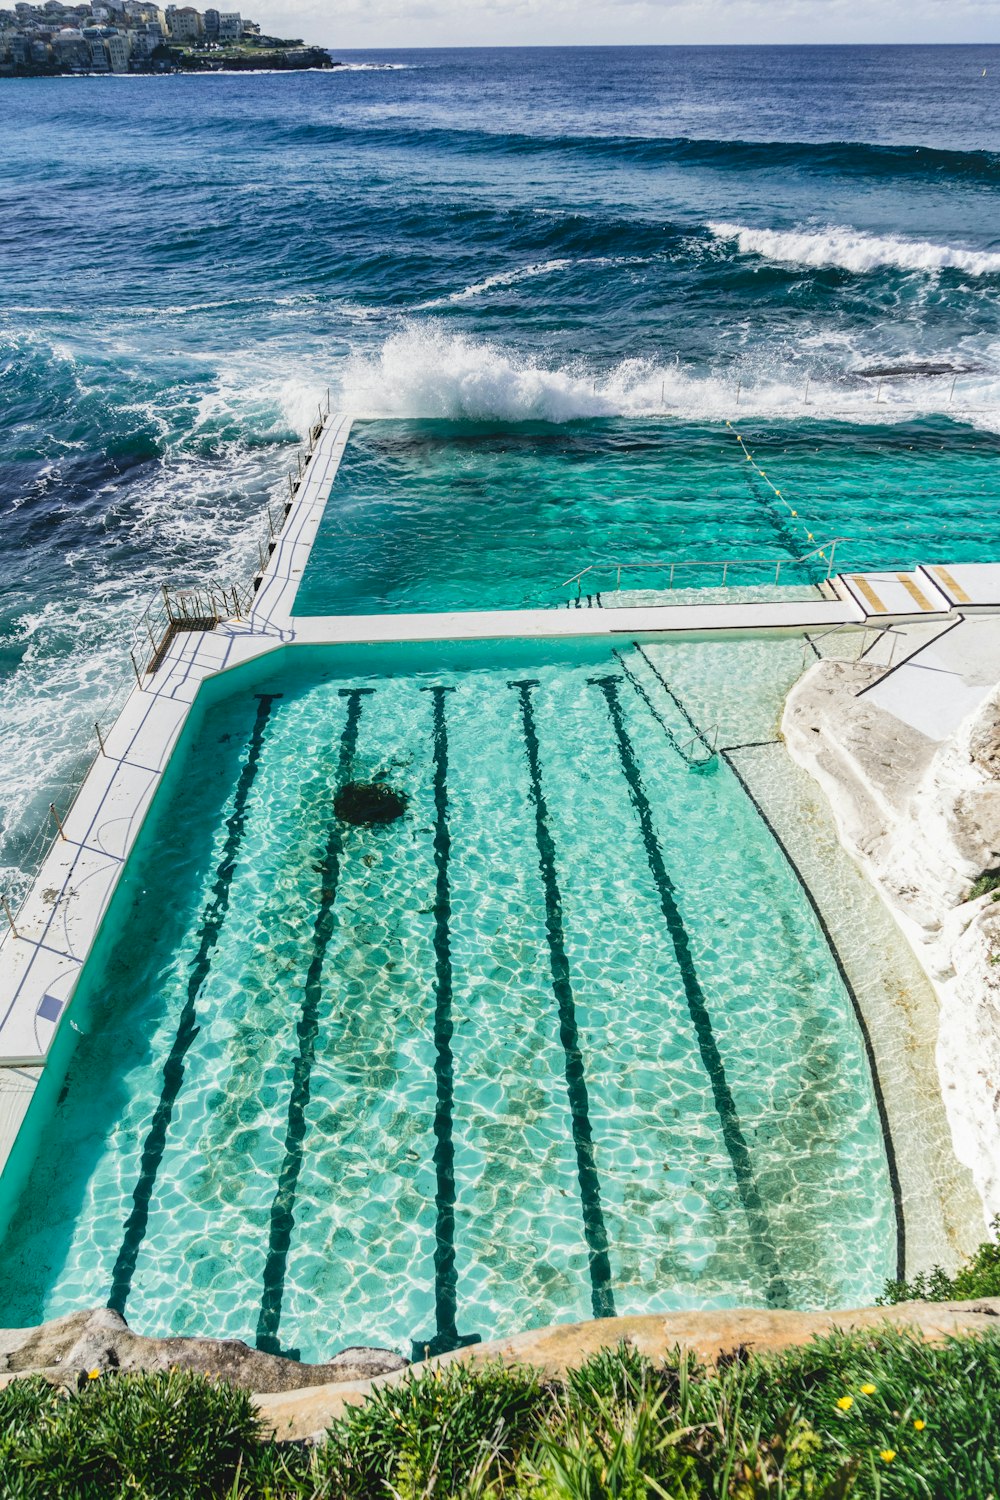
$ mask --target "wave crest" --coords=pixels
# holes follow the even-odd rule
[[[336,398],[340,406],[361,416],[503,423],[561,423],[592,418],[668,415],[696,421],[715,421],[751,413],[762,416],[837,419],[865,423],[898,421],[914,414],[941,412],[995,431],[1000,378],[987,369],[966,382],[956,396],[947,377],[938,383],[881,382],[877,394],[850,369],[808,378],[803,370],[789,369],[745,379],[736,371],[694,373],[677,365],[632,357],[597,375],[581,363],[553,369],[495,343],[450,333],[435,325],[407,324],[372,353],[355,353],[349,360]]]
[[[453,293],[416,305],[418,311],[435,309],[472,300],[481,295],[500,288],[510,287],[522,281],[550,274],[572,264],[569,259],[553,259],[494,274]]]
[[[906,271],[935,272],[954,269],[975,276],[1000,274],[1000,252],[980,251],[893,236],[877,236],[843,226],[831,226],[818,230],[801,229],[786,231],[754,228],[727,222],[710,222],[707,227],[718,240],[736,242],[742,255],[757,255],[771,260],[819,268],[834,267],[861,274],[886,265]]]

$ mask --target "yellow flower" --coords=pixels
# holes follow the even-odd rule
[[[860,1387],[861,1393],[865,1395],[870,1395],[876,1393],[876,1386],[871,1383],[866,1383]]]
[[[846,1395],[840,1398],[839,1398],[836,1404],[839,1409],[846,1412],[850,1409],[853,1404],[853,1397]]]
[[[100,1371],[97,1367],[88,1372],[87,1380],[94,1380],[100,1377]]]
[[[926,1424],[924,1420],[919,1418],[914,1420],[914,1427],[916,1431],[924,1431]]]
[[[880,1453],[880,1458],[886,1463],[891,1463],[896,1456],[895,1450],[889,1449],[883,1449]]]

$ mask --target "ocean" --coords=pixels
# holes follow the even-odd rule
[[[49,802],[65,800],[95,746],[93,722],[125,683],[133,619],[160,581],[248,574],[261,507],[278,494],[319,398],[391,424],[363,427],[347,467],[334,608],[391,608],[538,601],[547,585],[601,557],[802,556],[813,540],[846,533],[856,562],[1000,557],[1000,47],[608,48],[350,53],[336,72],[0,81],[3,170],[0,176],[0,881],[14,896],[23,886]],[[778,519],[742,469],[736,427],[797,510]]]

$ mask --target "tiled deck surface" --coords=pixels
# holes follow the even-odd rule
[[[866,619],[949,613],[952,605],[923,569],[902,572],[890,571],[846,574],[840,575],[837,581],[838,590],[843,596],[856,604]]]
[[[1000,564],[986,564],[962,563],[948,567],[933,565],[918,570],[931,578],[933,584],[945,597],[950,605],[960,608],[1000,608]]]

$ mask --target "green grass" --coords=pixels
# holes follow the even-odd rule
[[[258,1442],[253,1405],[246,1394],[189,1374],[100,1376],[73,1393],[58,1392],[36,1378],[16,1382],[0,1392],[0,1495],[7,1497],[223,1497],[227,1500],[431,1500],[650,1500],[654,1497],[807,1500],[833,1500],[839,1496],[985,1499],[1000,1492],[1000,1337],[954,1339],[933,1348],[912,1335],[888,1329],[828,1337],[765,1359],[740,1351],[712,1372],[681,1353],[655,1365],[624,1346],[602,1352],[564,1382],[546,1381],[532,1370],[454,1365],[422,1372],[375,1395],[334,1424],[321,1448]]]
[[[974,882],[966,899],[971,901],[991,892],[995,893],[992,899],[1000,901],[1000,869],[994,868],[981,873]]]

